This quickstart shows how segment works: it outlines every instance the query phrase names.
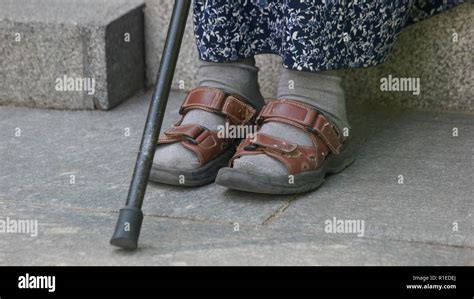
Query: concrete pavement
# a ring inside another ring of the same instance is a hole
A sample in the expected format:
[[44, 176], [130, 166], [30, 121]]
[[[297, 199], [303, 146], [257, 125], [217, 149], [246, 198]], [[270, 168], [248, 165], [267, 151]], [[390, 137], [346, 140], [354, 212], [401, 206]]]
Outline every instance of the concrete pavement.
[[[199, 188], [186, 188], [149, 184], [144, 209], [146, 215], [138, 252], [127, 252], [108, 246], [118, 212], [126, 197], [150, 95], [146, 93], [135, 97], [110, 112], [43, 110], [0, 106], [0, 220], [37, 220], [38, 236], [0, 232], [0, 265], [474, 265], [473, 177], [474, 115], [396, 110], [373, 106], [348, 106], [352, 126], [351, 133], [357, 148], [356, 162], [341, 174], [329, 177], [319, 190], [307, 194], [290, 196], [266, 196], [228, 190], [214, 184]], [[364, 222], [364, 233], [329, 233], [328, 226], [339, 220]], [[173, 92], [164, 126], [171, 124], [184, 94]]]

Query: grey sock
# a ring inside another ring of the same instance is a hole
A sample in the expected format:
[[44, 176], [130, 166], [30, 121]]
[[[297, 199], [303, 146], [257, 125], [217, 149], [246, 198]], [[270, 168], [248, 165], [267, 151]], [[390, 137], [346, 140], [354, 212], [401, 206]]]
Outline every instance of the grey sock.
[[[278, 91], [278, 98], [284, 98], [298, 100], [312, 105], [318, 108], [332, 121], [341, 129], [348, 126], [345, 107], [344, 93], [340, 84], [341, 80], [339, 77], [327, 75], [323, 73], [315, 73], [305, 72], [283, 69], [279, 82]], [[287, 168], [279, 161], [266, 155], [262, 154], [253, 156], [245, 156], [234, 161], [234, 168], [247, 170], [248, 172], [261, 174], [269, 176], [279, 176], [288, 174]], [[275, 122], [264, 124], [261, 129], [260, 132], [279, 137], [291, 142], [306, 146], [312, 145], [311, 140], [305, 132], [290, 125]]]
[[197, 73], [198, 82], [199, 86], [205, 86], [219, 88], [231, 93], [238, 94], [246, 99], [250, 104], [259, 109], [264, 105], [264, 99], [260, 92], [258, 81], [258, 73], [259, 69], [255, 66], [255, 61], [253, 57], [238, 62], [228, 63], [218, 63], [201, 61]]
[[[260, 93], [258, 83], [258, 69], [253, 58], [250, 58], [239, 62], [227, 63], [219, 63], [200, 61], [197, 74], [198, 82], [198, 86], [203, 86], [219, 88], [228, 92], [238, 94], [245, 98], [251, 104], [258, 108], [262, 106], [264, 102], [262, 95]], [[199, 160], [195, 154], [178, 143], [160, 145], [157, 149], [154, 158], [154, 163], [160, 167], [186, 170], [199, 168]], [[191, 110], [186, 114], [182, 124], [196, 123], [212, 130], [216, 130], [219, 125], [225, 124], [225, 118], [202, 110]]]
[[314, 106], [320, 110], [342, 130], [345, 127], [349, 127], [346, 115], [346, 109], [344, 93], [341, 84], [341, 78], [336, 76], [326, 74], [325, 72], [305, 72], [286, 69], [284, 68], [281, 74], [278, 87], [278, 98], [285, 98], [297, 100], [307, 103]]

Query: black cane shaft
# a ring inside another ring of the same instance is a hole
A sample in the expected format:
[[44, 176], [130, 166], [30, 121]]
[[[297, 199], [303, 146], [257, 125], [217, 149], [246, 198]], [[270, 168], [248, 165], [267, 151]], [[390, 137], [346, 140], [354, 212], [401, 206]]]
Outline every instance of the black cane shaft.
[[176, 0], [173, 11], [161, 60], [156, 82], [151, 101], [139, 151], [130, 186], [125, 208], [121, 209], [114, 234], [110, 244], [128, 249], [136, 249], [143, 217], [141, 209], [153, 161], [154, 153], [161, 128], [176, 65], [189, 11], [191, 0]]
[[163, 52], [157, 79], [150, 106], [134, 172], [127, 200], [126, 207], [141, 208], [143, 201], [155, 151], [156, 145], [161, 128], [170, 90], [185, 27], [190, 4], [191, 0], [177, 0], [175, 4], [164, 49]]

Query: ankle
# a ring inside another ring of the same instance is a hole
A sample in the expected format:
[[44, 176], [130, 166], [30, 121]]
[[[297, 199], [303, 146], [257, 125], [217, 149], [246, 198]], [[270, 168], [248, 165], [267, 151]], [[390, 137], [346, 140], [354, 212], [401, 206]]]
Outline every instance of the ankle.
[[238, 94], [253, 106], [259, 109], [264, 105], [264, 100], [261, 94], [258, 82], [258, 73], [259, 69], [255, 66], [255, 62], [253, 58], [250, 58], [242, 61], [227, 63], [219, 63], [200, 61], [197, 74], [198, 82], [199, 86], [218, 88], [230, 93]]
[[283, 69], [280, 78], [278, 88], [278, 98], [283, 98], [297, 100], [314, 106], [323, 113], [341, 129], [349, 126], [347, 119], [346, 113], [344, 92], [341, 83], [341, 78], [336, 76], [330, 75], [326, 72], [314, 73]]

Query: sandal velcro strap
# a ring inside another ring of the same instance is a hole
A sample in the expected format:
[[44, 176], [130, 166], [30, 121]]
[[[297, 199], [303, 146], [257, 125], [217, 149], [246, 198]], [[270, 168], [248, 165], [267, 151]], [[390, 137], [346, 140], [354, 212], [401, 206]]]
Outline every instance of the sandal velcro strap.
[[321, 137], [334, 154], [339, 154], [342, 144], [341, 137], [336, 127], [322, 114], [313, 107], [304, 103], [298, 101], [286, 99], [280, 99], [269, 102], [261, 111], [257, 119], [257, 124], [262, 124], [268, 121], [275, 121], [289, 124], [316, 134]]
[[158, 144], [169, 144], [177, 142], [181, 143], [184, 147], [194, 152], [197, 156], [202, 166], [229, 150], [234, 144], [234, 138], [221, 138], [218, 131], [209, 129], [196, 124], [182, 124], [185, 115], [189, 110], [197, 109], [220, 115], [225, 117], [227, 122], [232, 125], [247, 125], [256, 117], [257, 110], [238, 95], [231, 94], [216, 88], [201, 87], [190, 91], [180, 109], [181, 119], [171, 128], [166, 131], [158, 140]]
[[274, 137], [261, 133], [257, 133], [251, 141], [251, 145], [257, 145], [261, 147], [265, 148], [271, 151], [274, 151], [286, 154], [293, 152], [298, 146], [297, 144], [293, 144], [285, 141], [281, 139]]
[[208, 162], [216, 157], [226, 150], [231, 143], [227, 140], [222, 138], [218, 138], [217, 132], [203, 127], [196, 124], [187, 124], [173, 127], [167, 130], [159, 139], [158, 144], [167, 144], [177, 142], [181, 142], [183, 146], [194, 152], [197, 156], [201, 164], [204, 165]]
[[329, 149], [323, 145], [321, 147], [311, 146], [303, 146], [285, 141], [278, 138], [261, 133], [257, 133], [253, 138], [247, 137], [239, 146], [235, 154], [229, 162], [229, 166], [232, 167], [235, 160], [245, 156], [252, 156], [265, 154], [279, 161], [285, 165], [288, 170], [289, 174], [297, 174], [304, 171], [311, 171], [316, 169], [324, 162], [324, 157]]
[[246, 103], [242, 98], [237, 95], [227, 93], [219, 89], [206, 87], [199, 87], [189, 92], [185, 100], [180, 109], [180, 114], [183, 115], [188, 111], [194, 109], [199, 109], [227, 117], [228, 121], [232, 124], [246, 124], [256, 115], [256, 109]]
[[207, 136], [203, 136], [207, 129], [198, 125], [194, 124], [188, 124], [186, 125], [182, 125], [173, 127], [164, 132], [165, 136], [159, 139], [160, 143], [161, 141], [165, 142], [168, 141], [185, 140], [189, 141], [194, 144], [197, 144]]

